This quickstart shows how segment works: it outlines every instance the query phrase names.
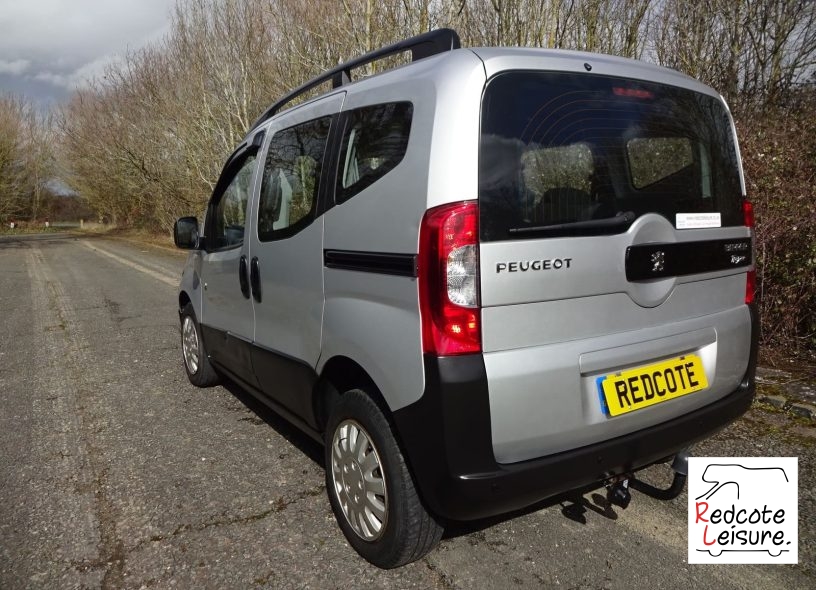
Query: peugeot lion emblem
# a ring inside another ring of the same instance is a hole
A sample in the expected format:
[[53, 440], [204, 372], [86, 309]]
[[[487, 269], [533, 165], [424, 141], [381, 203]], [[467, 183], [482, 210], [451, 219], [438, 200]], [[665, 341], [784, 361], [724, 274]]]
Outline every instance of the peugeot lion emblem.
[[665, 255], [664, 251], [659, 250], [651, 253], [652, 272], [660, 272], [664, 270], [665, 262]]

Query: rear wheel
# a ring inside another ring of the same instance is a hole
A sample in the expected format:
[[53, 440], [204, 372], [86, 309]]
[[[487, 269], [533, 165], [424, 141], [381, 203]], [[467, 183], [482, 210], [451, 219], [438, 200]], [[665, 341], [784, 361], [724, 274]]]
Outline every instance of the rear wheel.
[[375, 402], [363, 390], [351, 390], [342, 396], [334, 408], [328, 422], [325, 442], [326, 482], [329, 499], [339, 525], [350, 544], [364, 559], [381, 568], [393, 568], [419, 559], [433, 549], [440, 540], [443, 529], [425, 509], [418, 495], [408, 468], [387, 420]]
[[199, 387], [207, 387], [215, 385], [219, 382], [219, 377], [210, 363], [201, 337], [199, 324], [196, 319], [192, 303], [187, 303], [182, 310], [181, 319], [181, 338], [183, 362], [189, 381]]

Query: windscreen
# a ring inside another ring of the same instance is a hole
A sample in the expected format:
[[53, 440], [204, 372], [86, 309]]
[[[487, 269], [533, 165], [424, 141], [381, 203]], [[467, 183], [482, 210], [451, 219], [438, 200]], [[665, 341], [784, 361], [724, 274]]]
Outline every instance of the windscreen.
[[624, 232], [638, 216], [648, 213], [661, 214], [679, 229], [738, 225], [742, 223], [739, 169], [729, 116], [717, 98], [676, 87], [597, 75], [542, 72], [508, 72], [490, 79], [483, 97], [479, 172], [480, 232], [483, 241], [574, 235], [599, 235]]

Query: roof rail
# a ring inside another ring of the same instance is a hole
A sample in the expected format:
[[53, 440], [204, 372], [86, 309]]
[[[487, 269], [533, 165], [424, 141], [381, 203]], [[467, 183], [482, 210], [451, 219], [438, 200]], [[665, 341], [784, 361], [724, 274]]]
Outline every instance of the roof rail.
[[337, 66], [310, 80], [284, 96], [267, 109], [253, 124], [250, 130], [254, 129], [280, 111], [282, 107], [301, 95], [321, 84], [331, 80], [334, 88], [350, 83], [352, 70], [379, 60], [408, 51], [412, 52], [412, 62], [441, 53], [460, 48], [461, 44], [459, 36], [454, 30], [447, 28], [442, 28], [409, 38], [365, 54]]

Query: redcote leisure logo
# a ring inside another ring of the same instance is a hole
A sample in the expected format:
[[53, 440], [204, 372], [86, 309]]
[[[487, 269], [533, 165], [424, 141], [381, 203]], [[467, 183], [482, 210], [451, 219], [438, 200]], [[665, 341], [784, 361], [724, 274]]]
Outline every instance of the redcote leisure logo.
[[793, 457], [689, 458], [688, 490], [689, 512], [688, 530], [689, 534], [688, 563], [722, 563], [729, 564], [752, 563], [770, 563], [785, 564], [798, 563], [798, 459]]

